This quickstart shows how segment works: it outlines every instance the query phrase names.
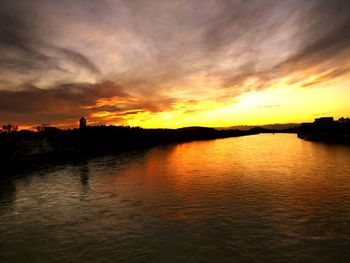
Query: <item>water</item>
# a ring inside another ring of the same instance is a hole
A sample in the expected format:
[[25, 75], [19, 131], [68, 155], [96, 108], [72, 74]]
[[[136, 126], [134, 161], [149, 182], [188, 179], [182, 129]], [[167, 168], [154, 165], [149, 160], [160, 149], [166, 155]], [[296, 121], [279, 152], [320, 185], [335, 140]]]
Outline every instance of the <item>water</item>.
[[2, 181], [0, 187], [0, 262], [348, 262], [350, 258], [350, 147], [346, 146], [307, 142], [288, 134], [272, 135], [260, 135], [171, 145], [117, 155], [110, 155], [77, 164], [64, 165]]

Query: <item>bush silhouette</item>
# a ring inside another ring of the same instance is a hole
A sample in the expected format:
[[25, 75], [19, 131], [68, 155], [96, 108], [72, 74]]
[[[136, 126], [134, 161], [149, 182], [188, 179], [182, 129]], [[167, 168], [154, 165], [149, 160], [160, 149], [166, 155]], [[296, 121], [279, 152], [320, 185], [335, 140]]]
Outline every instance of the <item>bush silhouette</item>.
[[10, 124], [6, 124], [8, 125], [3, 125], [0, 131], [3, 133], [10, 133], [17, 132], [18, 130], [18, 126], [17, 126]]

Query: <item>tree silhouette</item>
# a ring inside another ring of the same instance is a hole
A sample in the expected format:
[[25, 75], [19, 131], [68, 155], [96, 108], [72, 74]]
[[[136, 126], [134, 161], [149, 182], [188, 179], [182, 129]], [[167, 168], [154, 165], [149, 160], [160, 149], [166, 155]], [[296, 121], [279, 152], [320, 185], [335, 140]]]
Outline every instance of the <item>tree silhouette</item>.
[[50, 129], [51, 128], [53, 128], [49, 125], [51, 124], [42, 124], [38, 126], [36, 126], [36, 130], [39, 132], [44, 132]]
[[3, 133], [10, 133], [17, 132], [18, 128], [19, 127], [11, 124], [6, 124], [8, 125], [3, 125], [1, 129], [0, 130]]

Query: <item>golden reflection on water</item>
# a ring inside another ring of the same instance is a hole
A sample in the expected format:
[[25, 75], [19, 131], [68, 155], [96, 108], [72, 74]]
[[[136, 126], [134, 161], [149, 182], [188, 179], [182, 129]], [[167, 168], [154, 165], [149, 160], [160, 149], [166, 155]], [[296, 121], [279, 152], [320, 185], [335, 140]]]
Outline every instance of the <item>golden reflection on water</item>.
[[[119, 259], [130, 262], [164, 262], [164, 258], [178, 262], [230, 262], [234, 260], [244, 262], [260, 258], [266, 261], [280, 262], [281, 257], [290, 261], [329, 262], [336, 258], [347, 259], [350, 236], [350, 147], [308, 142], [297, 139], [294, 134], [265, 135], [193, 142], [156, 147], [152, 149], [102, 157], [83, 163], [58, 167], [50, 171], [44, 171], [10, 181], [0, 197], [0, 241], [5, 249], [0, 252], [10, 262], [20, 262], [18, 255], [23, 255], [23, 259], [29, 256], [37, 262], [54, 251], [61, 261], [73, 260], [93, 262], [97, 259], [108, 262]], [[14, 245], [17, 249], [16, 254], [11, 249]], [[39, 255], [34, 251], [43, 251]]]
[[[125, 175], [125, 180], [131, 176], [142, 178], [144, 185], [144, 195], [163, 195], [167, 198], [177, 200], [179, 206], [172, 210], [167, 204], [163, 206], [159, 204], [155, 205], [156, 212], [167, 220], [175, 218], [193, 220], [189, 217], [194, 214], [189, 210], [208, 209], [212, 206], [222, 207], [232, 202], [240, 202], [242, 206], [268, 206], [270, 210], [278, 211], [278, 215], [295, 211], [305, 214], [313, 214], [315, 209], [334, 201], [339, 202], [350, 185], [349, 177], [344, 172], [344, 168], [349, 171], [349, 149], [342, 146], [306, 142], [301, 140], [291, 139], [292, 135], [265, 135], [219, 140], [193, 142], [155, 148], [146, 153], [143, 159], [131, 162], [124, 167], [118, 180]], [[199, 219], [201, 215], [195, 214], [195, 220]], [[260, 204], [256, 203], [258, 198]]]

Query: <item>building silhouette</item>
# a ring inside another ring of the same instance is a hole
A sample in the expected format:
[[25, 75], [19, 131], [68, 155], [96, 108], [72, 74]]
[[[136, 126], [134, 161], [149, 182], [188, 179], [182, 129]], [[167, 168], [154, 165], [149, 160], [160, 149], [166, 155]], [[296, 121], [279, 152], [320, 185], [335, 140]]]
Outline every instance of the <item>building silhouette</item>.
[[86, 128], [87, 124], [87, 119], [85, 117], [81, 117], [80, 122], [80, 129], [82, 129]]
[[332, 117], [320, 117], [322, 118], [317, 118], [314, 120], [314, 124], [323, 125], [329, 125], [334, 123], [334, 118]]

